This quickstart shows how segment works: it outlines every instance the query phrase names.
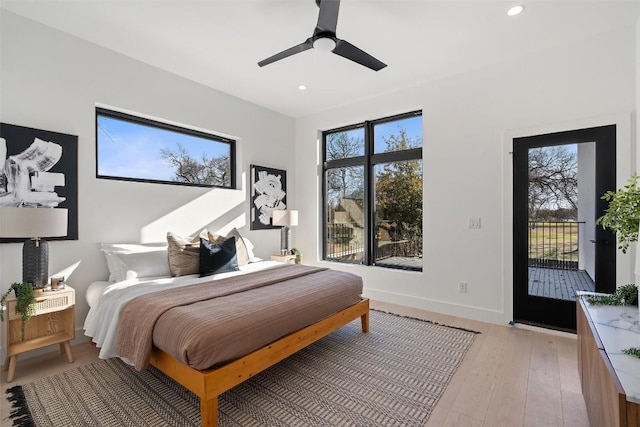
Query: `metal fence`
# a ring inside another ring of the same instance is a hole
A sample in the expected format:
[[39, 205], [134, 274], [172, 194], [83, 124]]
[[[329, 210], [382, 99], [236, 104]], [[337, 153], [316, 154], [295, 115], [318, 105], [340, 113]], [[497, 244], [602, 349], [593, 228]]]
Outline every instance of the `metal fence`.
[[355, 223], [336, 223], [327, 225], [327, 259], [358, 260], [362, 260], [364, 256], [364, 245], [362, 237], [362, 228]]
[[[385, 220], [377, 222], [376, 229], [377, 248], [375, 256], [377, 260], [393, 257], [418, 257], [422, 255], [422, 233], [412, 232], [401, 236], [394, 221]], [[356, 223], [336, 223], [327, 225], [327, 259], [354, 260], [362, 260], [364, 256], [364, 230]]]
[[578, 270], [578, 254], [579, 232], [579, 224], [584, 224], [584, 222], [572, 221], [529, 221], [528, 244], [528, 265], [531, 267], [539, 267], [569, 270]]

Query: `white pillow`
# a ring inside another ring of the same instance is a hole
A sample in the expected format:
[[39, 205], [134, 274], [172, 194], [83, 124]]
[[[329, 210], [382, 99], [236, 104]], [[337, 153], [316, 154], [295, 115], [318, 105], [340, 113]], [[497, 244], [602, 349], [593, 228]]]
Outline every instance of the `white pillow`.
[[113, 252], [109, 254], [116, 268], [116, 275], [115, 280], [119, 281], [144, 277], [166, 277], [171, 276], [168, 261], [168, 254], [166, 248], [157, 248], [158, 250], [142, 252], [133, 252], [129, 253], [121, 252]]
[[241, 237], [244, 242], [245, 246], [247, 250], [247, 254], [250, 262], [255, 262], [252, 260], [256, 259], [254, 252], [253, 253], [254, 245], [245, 237]]
[[111, 255], [113, 253], [127, 253], [142, 252], [155, 251], [164, 248], [166, 252], [167, 242], [155, 242], [153, 243], [123, 244], [117, 243], [104, 243], [101, 245], [101, 249], [105, 255], [106, 260], [110, 275], [108, 281], [116, 281], [116, 276], [122, 277], [124, 273], [120, 271], [119, 264], [116, 263]]

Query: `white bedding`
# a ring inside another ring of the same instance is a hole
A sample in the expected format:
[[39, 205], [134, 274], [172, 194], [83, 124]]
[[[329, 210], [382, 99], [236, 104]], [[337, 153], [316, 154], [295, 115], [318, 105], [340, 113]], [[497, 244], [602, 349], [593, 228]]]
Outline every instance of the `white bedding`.
[[107, 286], [114, 284], [114, 281], [97, 281], [90, 284], [87, 289], [85, 296], [85, 298], [90, 308], [96, 306], [97, 302]]
[[248, 264], [240, 267], [240, 271], [217, 274], [212, 276], [200, 277], [196, 275], [191, 275], [176, 277], [164, 277], [131, 279], [118, 282], [95, 282], [91, 285], [93, 294], [103, 290], [99, 295], [92, 295], [89, 302], [89, 293], [87, 297], [90, 308], [84, 323], [85, 335], [89, 336], [100, 350], [99, 357], [105, 359], [117, 356], [115, 350], [118, 319], [121, 308], [129, 301], [135, 297], [156, 291], [174, 288], [239, 275], [272, 267], [281, 264], [274, 261], [262, 261]]

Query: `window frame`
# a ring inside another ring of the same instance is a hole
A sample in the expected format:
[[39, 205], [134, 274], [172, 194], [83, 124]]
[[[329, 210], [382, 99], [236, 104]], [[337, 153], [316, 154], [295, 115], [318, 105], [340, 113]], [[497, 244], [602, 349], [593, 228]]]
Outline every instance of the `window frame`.
[[[322, 206], [321, 210], [322, 260], [325, 261], [370, 266], [375, 266], [375, 231], [372, 226], [375, 222], [375, 193], [374, 170], [376, 165], [394, 162], [414, 160], [422, 160], [423, 147], [415, 148], [399, 151], [375, 153], [374, 126], [381, 124], [418, 116], [422, 116], [422, 109], [414, 111], [363, 122], [328, 130], [322, 132]], [[328, 214], [327, 195], [327, 172], [331, 169], [354, 166], [362, 166], [364, 170], [364, 191], [363, 195], [364, 217], [365, 252], [362, 261], [334, 259], [327, 259]], [[363, 128], [364, 134], [364, 155], [331, 160], [327, 160], [327, 135], [353, 130]], [[423, 267], [395, 266], [384, 265], [385, 268], [419, 271], [423, 271]]]
[[[237, 170], [236, 163], [236, 140], [211, 133], [161, 121], [139, 116], [124, 112], [96, 106], [95, 109], [95, 171], [97, 179], [104, 179], [135, 182], [141, 182], [195, 187], [214, 188], [237, 190], [237, 185], [236, 174]], [[229, 186], [209, 184], [201, 184], [175, 181], [128, 177], [108, 175], [100, 175], [99, 170], [98, 135], [99, 131], [98, 123], [99, 117], [106, 117], [140, 125], [171, 131], [176, 133], [208, 140], [212, 142], [221, 143], [229, 145], [230, 179]]]

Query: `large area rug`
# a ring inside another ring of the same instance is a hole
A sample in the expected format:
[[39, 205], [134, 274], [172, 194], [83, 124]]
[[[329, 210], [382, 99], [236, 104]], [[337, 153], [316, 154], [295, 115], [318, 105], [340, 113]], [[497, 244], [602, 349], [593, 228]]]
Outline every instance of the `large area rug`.
[[[221, 427], [248, 426], [420, 426], [426, 421], [475, 338], [475, 332], [450, 327], [376, 311], [371, 311], [370, 333], [362, 334], [359, 320], [353, 322], [224, 394], [219, 399], [219, 423]], [[13, 404], [14, 425], [38, 426], [200, 426], [198, 398], [154, 368], [139, 373], [118, 359], [103, 360], [8, 390]]]

